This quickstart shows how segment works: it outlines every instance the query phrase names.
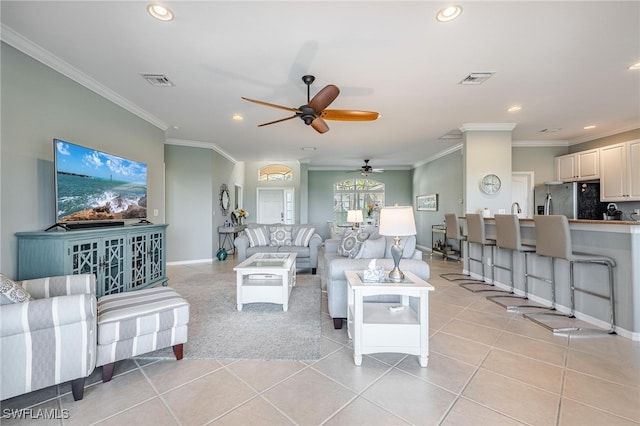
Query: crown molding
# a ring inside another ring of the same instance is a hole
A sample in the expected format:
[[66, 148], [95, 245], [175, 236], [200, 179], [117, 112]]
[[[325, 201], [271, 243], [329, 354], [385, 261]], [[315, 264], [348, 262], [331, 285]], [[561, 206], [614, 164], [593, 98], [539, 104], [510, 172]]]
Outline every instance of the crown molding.
[[523, 140], [519, 141], [512, 141], [512, 147], [566, 147], [570, 145], [569, 141], [565, 140], [552, 140], [548, 141], [536, 140]]
[[573, 139], [569, 141], [569, 145], [574, 145], [599, 139], [638, 129], [640, 129], [640, 121], [634, 120], [627, 125], [617, 129], [608, 132], [604, 132], [594, 135], [590, 135], [577, 138]]
[[414, 169], [422, 166], [428, 163], [432, 162], [448, 155], [454, 152], [462, 150], [463, 144], [459, 143], [428, 158], [419, 162], [415, 163], [413, 166]]
[[513, 131], [517, 124], [515, 123], [465, 123], [458, 129], [464, 133], [468, 131]]
[[154, 116], [100, 83], [66, 62], [21, 35], [3, 23], [1, 26], [1, 40], [15, 48], [30, 57], [92, 91], [137, 116], [164, 131], [168, 129], [168, 125], [158, 118]]
[[216, 152], [230, 161], [234, 164], [238, 163], [238, 160], [235, 159], [230, 155], [224, 151], [219, 147], [213, 143], [199, 141], [185, 140], [169, 138], [165, 140], [165, 144], [169, 145], [173, 145], [191, 147], [199, 148], [210, 149]]

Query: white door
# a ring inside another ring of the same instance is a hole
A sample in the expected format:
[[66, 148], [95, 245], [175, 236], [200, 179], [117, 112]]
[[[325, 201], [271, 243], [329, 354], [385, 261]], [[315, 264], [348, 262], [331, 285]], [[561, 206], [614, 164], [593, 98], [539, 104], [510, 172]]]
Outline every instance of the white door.
[[274, 223], [283, 223], [290, 224], [294, 223], [293, 212], [293, 189], [272, 188], [257, 188], [257, 204], [258, 208], [257, 217], [257, 223], [267, 224]]
[[532, 218], [534, 213], [533, 198], [533, 192], [534, 172], [512, 172], [512, 202], [517, 202], [520, 206], [522, 212], [517, 215], [521, 218]]

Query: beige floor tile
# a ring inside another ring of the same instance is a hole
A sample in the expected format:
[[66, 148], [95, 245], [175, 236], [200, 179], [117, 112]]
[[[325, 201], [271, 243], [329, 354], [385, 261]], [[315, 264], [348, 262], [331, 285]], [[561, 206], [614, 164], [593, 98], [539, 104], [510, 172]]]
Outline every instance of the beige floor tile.
[[502, 331], [497, 329], [475, 324], [471, 324], [465, 321], [454, 319], [441, 328], [441, 331], [453, 335], [471, 340], [475, 342], [490, 346], [494, 344], [498, 338], [502, 333]]
[[640, 389], [621, 385], [610, 382], [594, 377], [568, 370], [565, 375], [564, 391], [563, 396], [606, 411], [636, 422], [640, 422]]
[[221, 364], [214, 360], [198, 360], [184, 359], [179, 361], [171, 360], [163, 360], [146, 366], [142, 369], [158, 392], [163, 393], [216, 370], [222, 368]]
[[312, 368], [326, 375], [350, 389], [356, 392], [360, 392], [392, 368], [388, 365], [380, 362], [371, 357], [364, 357], [361, 365], [357, 367], [353, 361], [353, 353], [352, 349], [344, 348], [313, 364]]
[[346, 344], [349, 340], [346, 328], [346, 324], [343, 324], [343, 327], [340, 329], [335, 329], [333, 325], [333, 321], [321, 322], [321, 332], [322, 336], [329, 339], [341, 344]]
[[482, 368], [526, 383], [535, 386], [553, 393], [560, 394], [561, 390], [563, 375], [563, 368], [552, 364], [546, 363], [527, 357], [498, 349], [493, 349], [482, 365]]
[[522, 382], [511, 379], [486, 370], [479, 370], [463, 393], [465, 397], [498, 412], [527, 424], [544, 425], [550, 425], [555, 424], [560, 399], [558, 395], [533, 387]]
[[566, 351], [566, 347], [540, 341], [526, 337], [508, 333], [503, 333], [495, 343], [495, 347], [511, 352], [517, 353], [529, 357], [545, 362], [560, 366], [564, 366]]
[[555, 344], [561, 346], [568, 346], [569, 338], [567, 335], [555, 334], [525, 318], [521, 315], [517, 315], [508, 323], [504, 330], [509, 333], [515, 334], [546, 342]]
[[254, 397], [257, 394], [226, 370], [222, 369], [198, 379], [184, 386], [177, 388], [162, 395], [165, 402], [183, 425], [200, 425], [212, 420]]
[[167, 426], [179, 424], [169, 411], [160, 398], [155, 398], [141, 404], [109, 418], [98, 423], [101, 426], [121, 426], [126, 425], [147, 426]]
[[330, 339], [323, 336], [320, 342], [321, 347], [320, 350], [320, 357], [322, 358], [336, 351], [345, 346], [345, 344], [336, 342]]
[[442, 332], [438, 332], [430, 338], [430, 352], [438, 353], [464, 362], [476, 366], [480, 365], [483, 360], [490, 350], [490, 346], [485, 345], [463, 338]]
[[608, 356], [584, 352], [570, 349], [568, 352], [567, 363], [567, 368], [593, 376], [620, 384], [637, 388], [640, 388], [640, 367], [637, 362], [633, 363], [624, 363], [621, 369], [621, 363], [615, 361]]
[[257, 397], [229, 413], [211, 423], [212, 425], [223, 426], [273, 426], [293, 425], [294, 423], [261, 397]]
[[576, 350], [599, 355], [612, 361], [626, 364], [636, 369], [640, 369], [640, 341], [636, 341], [616, 335], [601, 334], [587, 338], [583, 338], [577, 334], [572, 336], [569, 342], [570, 348]]
[[361, 394], [363, 397], [412, 424], [425, 425], [437, 424], [444, 416], [455, 400], [456, 395], [432, 384], [401, 372], [394, 370], [386, 375]]
[[367, 400], [360, 397], [353, 401], [324, 424], [326, 426], [342, 426], [346, 425], [353, 426], [400, 426], [409, 424], [398, 417], [386, 411]]
[[609, 426], [636, 426], [639, 424], [595, 408], [580, 403], [563, 397], [560, 410], [559, 425], [566, 426], [600, 426], [604, 425]]
[[446, 389], [456, 394], [460, 393], [476, 371], [477, 367], [471, 365], [433, 352], [430, 352], [427, 368], [422, 367], [412, 359], [408, 358], [397, 365], [397, 368], [421, 379]]
[[472, 425], [477, 426], [518, 426], [524, 424], [497, 412], [461, 397], [457, 401], [440, 426], [468, 426]]
[[63, 409], [69, 409], [70, 418], [64, 424], [71, 425], [86, 425], [118, 413], [157, 396], [154, 390], [140, 370], [136, 370], [113, 378], [110, 382], [104, 383], [100, 382], [85, 389], [84, 398], [79, 401], [74, 401], [71, 394], [67, 394], [61, 398], [61, 405]]
[[467, 309], [456, 316], [457, 319], [466, 321], [477, 325], [481, 325], [501, 330], [503, 330], [510, 321], [510, 316], [490, 313], [480, 311], [471, 309]]
[[228, 366], [227, 369], [231, 371], [253, 388], [259, 393], [286, 379], [306, 367], [304, 363], [297, 361], [272, 361], [250, 360], [241, 360]]
[[351, 391], [314, 370], [306, 369], [265, 392], [263, 396], [270, 402], [294, 421], [299, 424], [319, 424], [332, 415], [357, 394]]

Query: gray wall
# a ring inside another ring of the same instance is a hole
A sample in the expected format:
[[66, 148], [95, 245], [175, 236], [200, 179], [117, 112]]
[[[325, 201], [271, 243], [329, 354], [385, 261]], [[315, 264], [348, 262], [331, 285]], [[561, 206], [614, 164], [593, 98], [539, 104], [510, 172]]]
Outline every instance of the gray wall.
[[567, 147], [514, 147], [512, 150], [512, 170], [522, 172], [534, 171], [534, 184], [540, 184], [547, 181], [555, 180], [554, 165], [554, 157], [567, 154]]
[[[309, 218], [308, 222], [315, 225], [318, 231], [324, 238], [328, 237], [329, 231], [327, 225], [327, 221], [333, 220], [333, 194], [334, 184], [340, 181], [360, 177], [360, 175], [346, 171], [329, 171], [311, 170], [308, 174], [309, 187], [308, 188], [309, 198], [308, 202]], [[402, 205], [414, 205], [412, 190], [412, 170], [388, 170], [383, 173], [377, 173], [369, 176], [375, 180], [385, 183], [385, 205], [390, 206], [395, 204]]]
[[157, 208], [159, 216], [149, 218], [153, 223], [165, 222], [164, 177], [164, 132], [109, 101], [2, 42], [1, 47], [2, 70], [1, 77], [1, 108], [0, 235], [0, 270], [11, 278], [17, 276], [17, 242], [14, 234], [18, 231], [42, 231], [56, 221], [53, 157], [53, 137], [146, 163], [148, 167], [148, 208], [151, 213]]

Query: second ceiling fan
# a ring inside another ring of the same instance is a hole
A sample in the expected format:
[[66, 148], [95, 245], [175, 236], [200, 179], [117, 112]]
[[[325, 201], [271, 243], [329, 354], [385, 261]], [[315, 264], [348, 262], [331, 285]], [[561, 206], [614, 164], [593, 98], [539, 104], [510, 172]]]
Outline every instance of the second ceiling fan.
[[314, 82], [315, 77], [311, 75], [306, 75], [301, 78], [307, 86], [307, 104], [301, 106], [297, 108], [288, 107], [243, 97], [244, 100], [258, 104], [288, 111], [293, 112], [292, 116], [258, 125], [260, 127], [277, 123], [300, 117], [306, 125], [310, 125], [318, 132], [322, 134], [327, 132], [329, 128], [325, 120], [346, 121], [371, 121], [375, 120], [379, 117], [379, 113], [371, 111], [349, 110], [326, 109], [337, 97], [340, 92], [339, 88], [332, 84], [326, 86], [321, 90], [312, 98], [310, 98], [310, 85]]

